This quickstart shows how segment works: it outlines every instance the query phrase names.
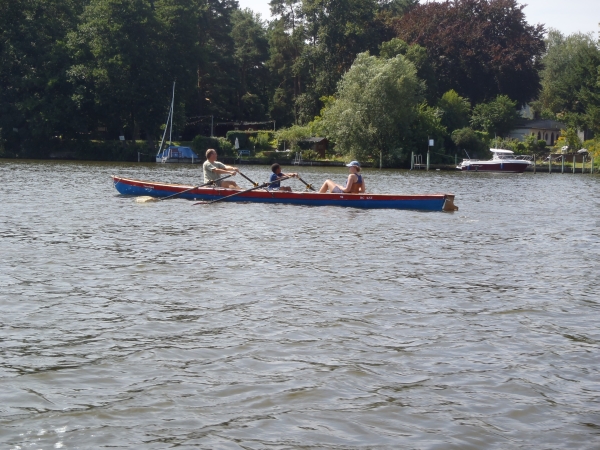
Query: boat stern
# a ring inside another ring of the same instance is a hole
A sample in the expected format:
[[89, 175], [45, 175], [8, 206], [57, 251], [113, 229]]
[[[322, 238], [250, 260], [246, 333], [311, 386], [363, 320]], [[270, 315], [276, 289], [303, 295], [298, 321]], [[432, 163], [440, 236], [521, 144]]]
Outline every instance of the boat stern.
[[455, 195], [453, 194], [445, 194], [445, 200], [443, 205], [442, 210], [447, 212], [452, 211], [458, 211], [458, 206], [454, 205], [454, 201]]

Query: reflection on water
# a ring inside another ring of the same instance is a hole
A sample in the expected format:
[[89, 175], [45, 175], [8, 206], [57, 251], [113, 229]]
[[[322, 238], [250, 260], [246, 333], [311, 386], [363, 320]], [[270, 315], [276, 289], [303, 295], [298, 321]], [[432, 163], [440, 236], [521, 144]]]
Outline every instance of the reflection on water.
[[[192, 184], [200, 180], [200, 167], [131, 164], [51, 163], [2, 161], [0, 165], [1, 188], [0, 217], [0, 440], [6, 448], [186, 447], [193, 448], [596, 448], [600, 445], [598, 287], [599, 246], [599, 177], [567, 174], [505, 175], [365, 170], [371, 192], [404, 193], [455, 192], [459, 212], [450, 213], [222, 203], [193, 207], [185, 200], [140, 204], [115, 193], [109, 174]], [[346, 169], [302, 167], [301, 177], [316, 185], [330, 177], [342, 182]], [[269, 167], [247, 167], [243, 172], [257, 181], [267, 180]]]

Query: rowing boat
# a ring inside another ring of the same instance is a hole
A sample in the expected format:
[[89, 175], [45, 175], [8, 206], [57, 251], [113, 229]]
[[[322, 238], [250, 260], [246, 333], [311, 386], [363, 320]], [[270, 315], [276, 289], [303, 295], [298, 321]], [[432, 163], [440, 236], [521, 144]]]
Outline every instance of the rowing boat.
[[[317, 206], [340, 206], [371, 209], [405, 209], [435, 211], [454, 211], [458, 209], [453, 202], [454, 194], [394, 195], [396, 194], [350, 194], [303, 192], [290, 192], [259, 189], [242, 193], [224, 201], [241, 202], [272, 203]], [[130, 179], [112, 175], [112, 179], [115, 187], [120, 194], [131, 196], [148, 196], [157, 198], [166, 197], [181, 192], [180, 198], [191, 200], [211, 201], [240, 192], [234, 189], [228, 189], [216, 187], [200, 187], [193, 189], [191, 185], [174, 184]]]

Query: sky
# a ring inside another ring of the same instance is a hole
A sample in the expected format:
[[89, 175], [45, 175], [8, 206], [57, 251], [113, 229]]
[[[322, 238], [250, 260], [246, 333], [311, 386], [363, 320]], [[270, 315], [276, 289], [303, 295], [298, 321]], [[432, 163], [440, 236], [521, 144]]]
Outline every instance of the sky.
[[[528, 24], [536, 25], [540, 23], [545, 24], [546, 29], [551, 28], [557, 29], [566, 35], [572, 34], [578, 32], [588, 33], [593, 32], [595, 38], [598, 38], [600, 15], [600, 0], [524, 0], [518, 2], [527, 5], [524, 10]], [[263, 20], [270, 18], [269, 0], [238, 0], [241, 8], [250, 8], [255, 12], [261, 14]]]

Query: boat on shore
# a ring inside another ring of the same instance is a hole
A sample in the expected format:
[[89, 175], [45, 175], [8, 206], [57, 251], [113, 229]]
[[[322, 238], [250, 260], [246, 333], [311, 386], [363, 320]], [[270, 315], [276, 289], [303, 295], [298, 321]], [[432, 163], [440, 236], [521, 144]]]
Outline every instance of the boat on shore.
[[195, 186], [138, 180], [120, 177], [112, 175], [114, 187], [120, 194], [130, 196], [147, 196], [157, 198], [167, 197], [180, 193], [179, 198], [198, 201], [214, 201], [233, 194], [240, 193], [224, 201], [230, 202], [244, 202], [267, 203], [318, 206], [340, 206], [370, 209], [403, 209], [433, 211], [455, 211], [459, 209], [454, 204], [454, 194], [397, 195], [393, 194], [348, 194], [305, 192], [292, 192], [258, 189], [247, 192], [210, 186], [193, 188]]
[[486, 172], [521, 173], [522, 173], [532, 164], [531, 159], [532, 157], [528, 155], [515, 155], [513, 151], [502, 149], [490, 149], [493, 155], [492, 160], [464, 159], [457, 167], [457, 169], [463, 171]]
[[[156, 156], [156, 163], [189, 163], [193, 164], [198, 162], [199, 158], [197, 154], [189, 147], [179, 146], [173, 145], [172, 138], [173, 125], [174, 105], [175, 83], [174, 81], [173, 88], [172, 99], [163, 134]], [[169, 145], [163, 148], [163, 144], [165, 144], [167, 129], [169, 132]]]
[[192, 164], [201, 162], [198, 156], [190, 147], [177, 146], [172, 145], [157, 153], [156, 158], [156, 162], [161, 163], [188, 163]]

